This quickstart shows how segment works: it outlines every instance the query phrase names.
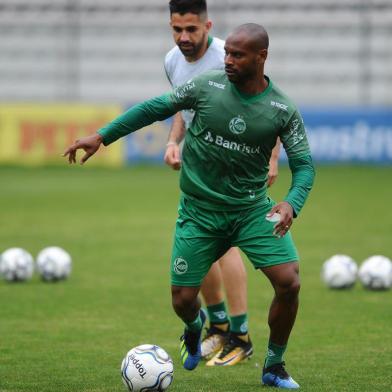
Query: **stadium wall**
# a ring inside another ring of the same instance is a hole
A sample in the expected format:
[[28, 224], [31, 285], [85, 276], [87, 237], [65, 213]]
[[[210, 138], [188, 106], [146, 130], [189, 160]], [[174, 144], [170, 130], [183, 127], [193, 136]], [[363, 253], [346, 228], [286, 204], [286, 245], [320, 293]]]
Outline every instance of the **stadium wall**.
[[[173, 44], [168, 22], [169, 15], [167, 2], [160, 0], [137, 1], [118, 0], [0, 0], [0, 163], [44, 164], [61, 161], [61, 153], [72, 138], [87, 134], [123, 110], [126, 103], [140, 101], [159, 94], [170, 88], [163, 71], [163, 57]], [[302, 109], [315, 161], [323, 162], [366, 162], [391, 164], [392, 89], [392, 0], [359, 1], [355, 0], [242, 0], [209, 0], [209, 14], [214, 23], [212, 34], [224, 38], [234, 27], [246, 22], [262, 23], [270, 33], [270, 49], [266, 72]], [[167, 122], [158, 123], [115, 144], [92, 163], [115, 165], [145, 161], [161, 163], [169, 126]]]

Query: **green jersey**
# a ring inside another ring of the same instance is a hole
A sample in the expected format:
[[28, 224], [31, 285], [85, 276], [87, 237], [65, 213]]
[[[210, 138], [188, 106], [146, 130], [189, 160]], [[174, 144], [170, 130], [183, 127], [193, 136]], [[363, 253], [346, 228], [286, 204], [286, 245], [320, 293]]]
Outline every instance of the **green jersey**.
[[288, 156], [293, 173], [298, 165], [307, 167], [305, 176], [301, 170], [286, 199], [293, 205], [296, 214], [301, 208], [313, 182], [313, 168], [311, 164], [309, 147], [306, 136], [303, 121], [298, 111], [288, 98], [267, 78], [268, 86], [261, 94], [248, 96], [240, 92], [228, 79], [224, 71], [210, 71], [193, 79], [169, 93], [136, 106], [99, 131], [102, 136], [105, 145], [156, 120], [161, 120], [181, 110], [193, 109], [196, 113], [190, 127], [187, 131], [183, 151], [183, 162], [180, 180], [180, 187], [183, 193], [197, 205], [205, 209], [234, 210], [249, 208], [267, 202], [266, 190], [270, 156], [279, 136]]

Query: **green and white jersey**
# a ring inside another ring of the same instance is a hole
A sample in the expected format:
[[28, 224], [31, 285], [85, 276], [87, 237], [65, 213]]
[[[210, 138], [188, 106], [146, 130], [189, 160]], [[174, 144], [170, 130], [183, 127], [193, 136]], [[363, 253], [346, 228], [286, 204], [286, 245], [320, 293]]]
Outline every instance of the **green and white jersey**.
[[210, 71], [193, 79], [169, 93], [137, 105], [100, 130], [105, 145], [123, 136], [155, 121], [164, 119], [181, 110], [193, 109], [196, 113], [186, 134], [183, 153], [183, 162], [180, 179], [180, 187], [183, 193], [197, 205], [205, 209], [222, 210], [236, 210], [249, 208], [267, 202], [266, 192], [269, 162], [272, 150], [279, 136], [286, 151], [293, 174], [293, 182], [286, 200], [292, 204], [296, 215], [302, 207], [313, 183], [314, 174], [309, 147], [302, 118], [295, 106], [267, 77], [269, 85], [261, 94], [254, 96], [247, 96], [239, 92], [222, 71]]
[[310, 154], [302, 118], [295, 106], [270, 80], [267, 89], [257, 96], [247, 96], [239, 92], [227, 78], [225, 73], [220, 71], [212, 71], [195, 78], [186, 84], [174, 90], [169, 98], [176, 111], [185, 107], [191, 107], [196, 110], [196, 114], [186, 136], [183, 153], [183, 166], [180, 183], [182, 191], [197, 204], [207, 209], [211, 203], [216, 208], [233, 209], [246, 208], [259, 202], [265, 202], [270, 155], [279, 136], [289, 158], [294, 158]]

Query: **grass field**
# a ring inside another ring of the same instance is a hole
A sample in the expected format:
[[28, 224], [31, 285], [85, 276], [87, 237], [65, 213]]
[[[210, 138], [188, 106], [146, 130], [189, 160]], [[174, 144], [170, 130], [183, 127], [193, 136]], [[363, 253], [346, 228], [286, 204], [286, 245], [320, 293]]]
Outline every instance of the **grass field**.
[[[11, 246], [24, 247], [35, 256], [42, 247], [53, 245], [62, 246], [73, 255], [74, 269], [69, 281], [56, 284], [43, 283], [35, 276], [31, 282], [10, 285], [0, 280], [0, 391], [60, 392], [65, 391], [124, 391], [119, 372], [122, 357], [131, 347], [143, 343], [153, 343], [163, 346], [171, 355], [175, 364], [175, 378], [170, 392], [226, 392], [267, 390], [259, 385], [261, 368], [268, 336], [266, 320], [268, 307], [272, 294], [265, 277], [249, 268], [249, 302], [250, 330], [255, 349], [255, 356], [246, 363], [227, 368], [206, 368], [203, 363], [193, 373], [181, 369], [178, 352], [179, 339], [183, 326], [171, 310], [168, 266], [178, 195], [177, 174], [163, 167], [135, 167], [116, 170], [64, 166], [60, 168], [31, 169], [8, 167], [0, 168], [0, 252]], [[300, 217], [295, 223], [292, 231], [301, 255], [302, 292], [300, 310], [286, 357], [288, 369], [301, 385], [303, 391], [391, 391], [392, 371], [392, 292], [367, 292], [358, 285], [350, 291], [329, 291], [320, 281], [320, 269], [324, 260], [335, 253], [347, 253], [360, 262], [370, 254], [384, 254], [392, 258], [392, 216], [390, 207], [392, 192], [392, 168], [358, 167], [318, 167], [315, 187]], [[271, 193], [275, 199], [280, 199], [289, 185], [289, 171], [285, 167]]]

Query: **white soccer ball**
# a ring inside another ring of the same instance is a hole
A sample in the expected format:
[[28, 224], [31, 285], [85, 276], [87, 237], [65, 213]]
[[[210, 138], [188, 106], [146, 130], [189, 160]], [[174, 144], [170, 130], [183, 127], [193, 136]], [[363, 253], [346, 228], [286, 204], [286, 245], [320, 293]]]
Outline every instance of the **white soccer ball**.
[[21, 248], [10, 248], [1, 254], [0, 261], [0, 275], [2, 275], [6, 281], [14, 282], [17, 281], [25, 281], [31, 278], [34, 270], [33, 258], [30, 253], [25, 250]]
[[44, 281], [57, 281], [65, 279], [69, 276], [71, 272], [72, 262], [71, 255], [63, 249], [59, 247], [54, 246], [45, 248], [39, 252], [36, 261], [37, 269], [39, 274]]
[[386, 290], [391, 288], [392, 284], [392, 263], [390, 259], [384, 256], [379, 255], [375, 255], [368, 258], [361, 264], [358, 275], [361, 282], [364, 287], [371, 290]]
[[346, 255], [338, 254], [333, 256], [324, 262], [322, 269], [321, 275], [322, 279], [328, 287], [335, 289], [343, 289], [352, 287], [355, 283], [358, 269], [356, 262], [350, 257]]
[[155, 345], [145, 344], [133, 348], [127, 353], [121, 364], [121, 373], [123, 381], [128, 390], [133, 392], [152, 391], [157, 391], [162, 392], [167, 390], [171, 384], [173, 379], [173, 361], [165, 350]]

